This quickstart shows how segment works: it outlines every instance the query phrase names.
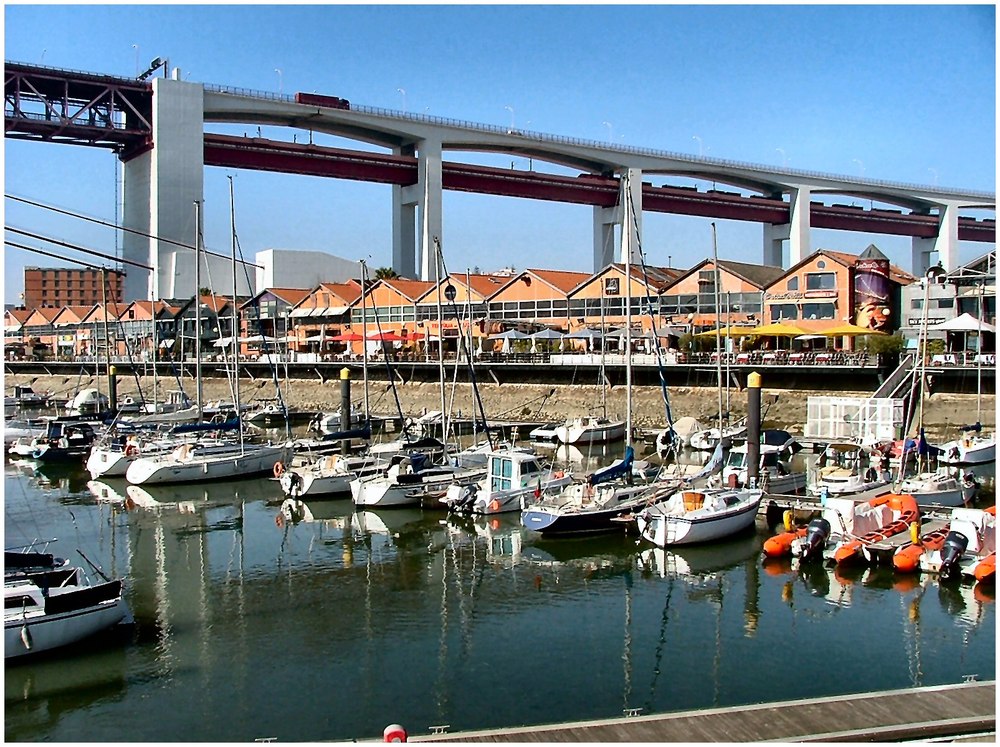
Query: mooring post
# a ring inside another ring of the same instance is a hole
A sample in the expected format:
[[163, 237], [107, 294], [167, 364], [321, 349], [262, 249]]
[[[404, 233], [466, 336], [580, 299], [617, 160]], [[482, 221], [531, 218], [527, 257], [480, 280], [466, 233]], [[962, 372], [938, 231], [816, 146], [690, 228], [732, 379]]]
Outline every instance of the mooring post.
[[[350, 369], [345, 367], [340, 370], [341, 388], [341, 408], [340, 429], [348, 432], [351, 428], [351, 392]], [[347, 455], [349, 451], [349, 439], [343, 439], [341, 442], [341, 455]]]
[[747, 454], [747, 487], [759, 487], [760, 463], [761, 415], [761, 375], [752, 371], [747, 377]]
[[113, 414], [117, 413], [118, 408], [117, 401], [117, 374], [115, 366], [110, 366], [108, 371], [109, 377], [109, 406], [110, 410]]

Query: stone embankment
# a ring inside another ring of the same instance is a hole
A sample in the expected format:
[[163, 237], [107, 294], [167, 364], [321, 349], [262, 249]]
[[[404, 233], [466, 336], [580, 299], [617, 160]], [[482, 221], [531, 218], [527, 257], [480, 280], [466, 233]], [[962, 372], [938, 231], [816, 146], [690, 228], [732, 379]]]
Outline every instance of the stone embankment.
[[[487, 414], [491, 420], [558, 421], [574, 415], [601, 414], [604, 396], [608, 417], [623, 418], [627, 407], [625, 386], [616, 386], [604, 392], [596, 385], [495, 384], [491, 382], [478, 385]], [[929, 438], [939, 441], [953, 438], [957, 427], [977, 420], [977, 395], [971, 394], [932, 393], [923, 400], [923, 421]], [[784, 428], [801, 434], [806, 422], [808, 396], [831, 396], [829, 391], [768, 389], [765, 380], [762, 400], [766, 409], [765, 426]], [[339, 379], [322, 383], [317, 380], [293, 379], [283, 389], [283, 395], [290, 406], [306, 410], [329, 411], [339, 408], [341, 387]], [[669, 389], [672, 417], [692, 416], [710, 426], [718, 410], [718, 392], [716, 388], [683, 386]], [[99, 385], [95, 377], [5, 375], [5, 390], [17, 384], [31, 384], [36, 391], [47, 391], [63, 398], [71, 398], [79, 389]], [[635, 386], [632, 395], [633, 419], [636, 428], [657, 428], [665, 423], [663, 398], [659, 387]], [[410, 383], [396, 385], [402, 411], [410, 416], [441, 409], [441, 390], [437, 383]], [[446, 386], [446, 405], [454, 412], [472, 415], [475, 405], [470, 385]], [[392, 389], [384, 382], [373, 382], [369, 391], [372, 412], [391, 416], [396, 411]], [[275, 397], [273, 380], [241, 380], [241, 402]], [[118, 396], [135, 395], [140, 390], [151, 398], [153, 389], [152, 378], [119, 377]], [[211, 378], [203, 382], [203, 400], [233, 400], [227, 380]], [[989, 430], [995, 427], [996, 396], [982, 395], [981, 420]], [[746, 393], [732, 389], [728, 395], [729, 409], [736, 420], [746, 413]], [[358, 403], [364, 398], [362, 381], [352, 381], [352, 395]], [[189, 396], [195, 397], [194, 381], [186, 378], [183, 385]], [[177, 387], [177, 381], [159, 381], [160, 392]], [[837, 396], [866, 397], [871, 393], [843, 391]], [[107, 393], [107, 380], [102, 377], [99, 388]]]

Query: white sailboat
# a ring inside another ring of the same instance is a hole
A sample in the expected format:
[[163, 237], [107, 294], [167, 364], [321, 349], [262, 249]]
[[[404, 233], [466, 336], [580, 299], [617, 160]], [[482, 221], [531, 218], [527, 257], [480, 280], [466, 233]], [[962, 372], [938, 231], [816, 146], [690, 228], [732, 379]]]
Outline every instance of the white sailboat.
[[655, 503], [642, 510], [636, 517], [640, 533], [646, 539], [660, 547], [709, 542], [727, 537], [747, 529], [754, 524], [763, 493], [760, 489], [732, 488], [694, 490], [686, 489], [675, 492], [668, 500]]
[[[241, 422], [238, 429], [239, 441], [230, 443], [204, 443], [184, 444], [163, 455], [138, 458], [130, 464], [126, 472], [126, 479], [132, 484], [147, 484], [206, 481], [248, 476], [272, 472], [276, 463], [290, 461], [292, 454], [291, 443], [271, 444], [252, 444], [245, 441]], [[232, 181], [230, 176], [231, 231], [234, 300], [233, 305], [233, 324], [234, 336], [239, 327], [238, 306], [235, 302], [237, 278], [235, 215]], [[239, 413], [239, 348], [233, 344], [233, 378], [234, 402]], [[198, 248], [201, 241], [200, 224], [199, 220]], [[201, 328], [196, 330], [196, 338], [200, 340]], [[200, 407], [201, 397], [199, 380], [198, 402]], [[200, 263], [200, 251], [196, 255], [196, 263]]]

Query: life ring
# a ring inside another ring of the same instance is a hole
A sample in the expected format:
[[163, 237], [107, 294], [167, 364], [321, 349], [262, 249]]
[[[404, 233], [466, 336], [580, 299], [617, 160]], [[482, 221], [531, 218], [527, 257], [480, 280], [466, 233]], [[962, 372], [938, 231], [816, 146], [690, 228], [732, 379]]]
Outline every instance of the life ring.
[[139, 455], [140, 451], [138, 446], [134, 444], [129, 444], [125, 450], [125, 456], [130, 457], [134, 457]]
[[280, 478], [285, 471], [285, 466], [280, 460], [274, 463], [273, 470], [273, 474], [275, 478]]
[[283, 513], [280, 509], [275, 518], [275, 523], [278, 528], [283, 528], [285, 523], [285, 518]]

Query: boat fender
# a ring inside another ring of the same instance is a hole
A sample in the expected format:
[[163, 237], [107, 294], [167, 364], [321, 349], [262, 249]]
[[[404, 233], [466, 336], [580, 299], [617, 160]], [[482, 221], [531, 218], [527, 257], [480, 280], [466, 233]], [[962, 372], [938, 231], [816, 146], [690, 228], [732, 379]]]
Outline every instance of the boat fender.
[[272, 471], [275, 478], [280, 478], [285, 471], [285, 467], [282, 461], [278, 460], [273, 466], [273, 470]]
[[493, 499], [489, 505], [490, 510], [494, 512], [498, 511], [500, 507], [500, 503], [497, 499]]
[[125, 450], [125, 455], [128, 457], [135, 457], [139, 455], [140, 451], [138, 446], [134, 444], [129, 444]]
[[23, 625], [21, 629], [20, 634], [20, 638], [25, 648], [30, 651], [32, 647], [32, 640], [30, 632], [27, 625]]
[[124, 503], [125, 508], [127, 511], [131, 511], [135, 509], [136, 505], [134, 501], [131, 497], [126, 497]]
[[65, 449], [69, 447], [69, 442], [67, 437], [64, 436], [59, 439], [58, 443], [59, 447]]
[[383, 735], [383, 739], [385, 743], [402, 742], [407, 742], [407, 734], [404, 728], [397, 724], [391, 724], [384, 729]]
[[791, 531], [793, 526], [793, 511], [789, 509], [783, 512], [783, 525], [786, 531]]
[[911, 542], [915, 545], [920, 545], [920, 526], [919, 522], [915, 521], [909, 524]]

